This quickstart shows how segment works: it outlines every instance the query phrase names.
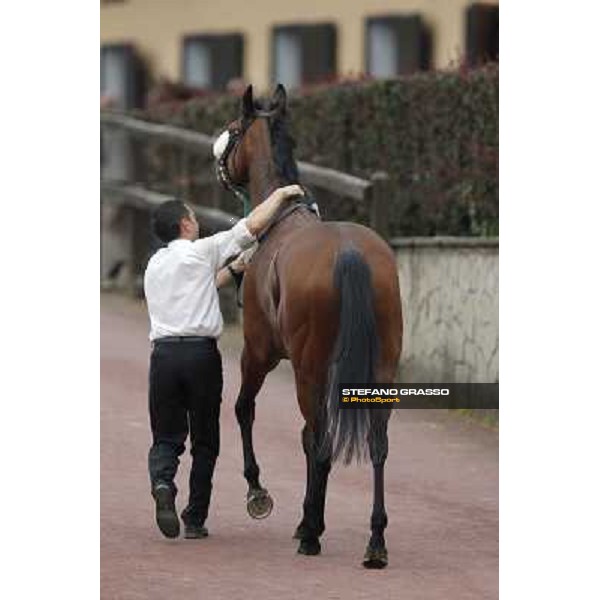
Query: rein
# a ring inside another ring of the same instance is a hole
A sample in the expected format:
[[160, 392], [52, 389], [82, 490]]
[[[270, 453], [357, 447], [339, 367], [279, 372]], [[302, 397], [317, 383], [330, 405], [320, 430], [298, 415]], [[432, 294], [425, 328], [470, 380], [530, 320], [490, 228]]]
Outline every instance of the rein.
[[320, 219], [319, 215], [314, 202], [310, 203], [303, 201], [295, 201], [295, 202], [286, 207], [279, 215], [277, 215], [257, 237], [258, 244], [262, 243], [267, 236], [275, 226], [297, 210], [304, 207], [312, 212]]

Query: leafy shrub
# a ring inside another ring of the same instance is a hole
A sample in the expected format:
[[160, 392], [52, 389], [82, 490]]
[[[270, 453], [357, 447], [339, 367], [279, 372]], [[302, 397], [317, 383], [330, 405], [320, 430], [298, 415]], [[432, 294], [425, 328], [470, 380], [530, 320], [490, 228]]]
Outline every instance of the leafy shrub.
[[[480, 68], [471, 70], [464, 68], [448, 71], [432, 71], [395, 79], [344, 82], [302, 89], [292, 94], [289, 101], [290, 129], [297, 142], [296, 158], [368, 178], [376, 171], [386, 171], [390, 177], [390, 230], [393, 235], [498, 235], [498, 105], [499, 71], [497, 64], [492, 63]], [[141, 117], [213, 134], [238, 115], [239, 98], [228, 95], [195, 99], [185, 102], [157, 106], [142, 113]], [[349, 200], [317, 193], [328, 219], [366, 221], [368, 211]], [[156, 159], [152, 162], [157, 173], [147, 178], [159, 181], [166, 176], [159, 174], [161, 161], [174, 160], [163, 147], [161, 159]], [[198, 170], [203, 166], [192, 162]]]

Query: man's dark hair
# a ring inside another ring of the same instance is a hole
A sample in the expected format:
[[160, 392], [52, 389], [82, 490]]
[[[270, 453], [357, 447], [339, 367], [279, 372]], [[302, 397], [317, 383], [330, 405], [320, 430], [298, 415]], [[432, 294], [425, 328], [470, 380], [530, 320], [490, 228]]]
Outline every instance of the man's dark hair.
[[189, 211], [186, 205], [181, 200], [171, 200], [163, 203], [154, 211], [153, 218], [153, 230], [155, 234], [162, 242], [167, 243], [180, 237], [180, 222], [182, 218], [189, 215]]

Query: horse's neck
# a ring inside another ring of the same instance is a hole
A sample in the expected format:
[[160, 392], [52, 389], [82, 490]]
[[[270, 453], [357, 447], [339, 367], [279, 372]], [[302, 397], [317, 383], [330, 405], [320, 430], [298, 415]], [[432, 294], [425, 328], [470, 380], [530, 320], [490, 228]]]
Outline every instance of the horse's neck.
[[254, 207], [266, 200], [271, 193], [276, 189], [287, 184], [275, 173], [272, 166], [268, 163], [262, 163], [255, 161], [250, 165], [249, 192], [252, 206]]
[[[252, 207], [255, 207], [266, 199], [275, 189], [290, 184], [278, 175], [272, 163], [267, 161], [259, 161], [257, 160], [252, 162], [249, 169], [249, 191]], [[277, 229], [277, 234], [281, 231], [287, 232], [291, 229], [313, 224], [319, 220], [311, 211], [300, 209], [287, 216], [284, 216], [283, 223], [280, 219], [289, 207], [289, 203], [283, 203], [271, 220], [272, 225], [267, 226], [269, 235], [271, 235], [271, 229]]]

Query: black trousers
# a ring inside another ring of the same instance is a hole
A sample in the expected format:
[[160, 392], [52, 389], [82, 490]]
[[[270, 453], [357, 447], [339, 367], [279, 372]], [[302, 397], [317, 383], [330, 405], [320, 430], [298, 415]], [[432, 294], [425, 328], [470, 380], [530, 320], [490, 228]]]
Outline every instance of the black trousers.
[[167, 484], [177, 493], [174, 481], [179, 463], [179, 456], [184, 452], [186, 437], [190, 434], [192, 463], [189, 481], [189, 502], [182, 514], [183, 522], [203, 524], [207, 516], [212, 488], [212, 479], [220, 444], [219, 418], [222, 395], [222, 365], [220, 352], [214, 339], [206, 338], [194, 341], [155, 343], [151, 354], [149, 378], [149, 408], [153, 442], [149, 452], [148, 464], [152, 490], [160, 483]]

